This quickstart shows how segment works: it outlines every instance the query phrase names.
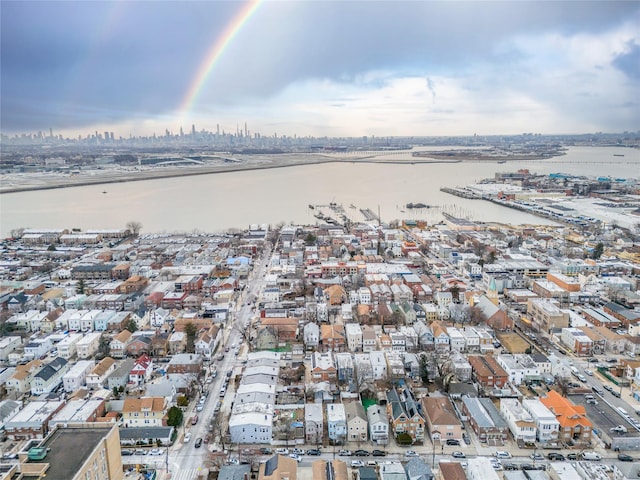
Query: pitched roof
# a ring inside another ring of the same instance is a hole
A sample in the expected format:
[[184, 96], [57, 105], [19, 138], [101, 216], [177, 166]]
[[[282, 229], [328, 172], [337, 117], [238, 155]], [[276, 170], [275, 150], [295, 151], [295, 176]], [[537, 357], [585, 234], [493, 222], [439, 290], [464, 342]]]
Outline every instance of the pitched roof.
[[585, 407], [581, 405], [576, 405], [566, 398], [561, 396], [559, 393], [554, 390], [550, 390], [545, 397], [540, 398], [540, 400], [549, 410], [555, 414], [556, 418], [560, 424], [561, 428], [566, 427], [572, 427], [577, 425], [588, 426], [592, 426], [592, 422], [587, 417]]
[[100, 376], [104, 375], [110, 368], [114, 365], [115, 361], [112, 357], [106, 357], [98, 363], [94, 368], [91, 373]]
[[424, 397], [422, 400], [425, 414], [429, 419], [432, 425], [460, 425], [460, 422], [454, 412], [453, 406], [448, 398], [444, 397]]
[[143, 397], [141, 398], [126, 398], [123, 405], [123, 412], [139, 412], [144, 411], [159, 412], [163, 412], [165, 403], [164, 398], [160, 397]]

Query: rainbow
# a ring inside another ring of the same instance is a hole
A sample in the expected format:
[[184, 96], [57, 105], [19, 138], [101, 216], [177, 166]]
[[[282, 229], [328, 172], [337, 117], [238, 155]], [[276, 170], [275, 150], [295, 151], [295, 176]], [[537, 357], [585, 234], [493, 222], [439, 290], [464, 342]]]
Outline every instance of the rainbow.
[[260, 6], [263, 0], [249, 0], [228, 25], [209, 50], [205, 58], [199, 66], [197, 73], [184, 98], [179, 109], [180, 115], [182, 117], [189, 113], [193, 104], [200, 93], [208, 78], [218, 61], [238, 33]]

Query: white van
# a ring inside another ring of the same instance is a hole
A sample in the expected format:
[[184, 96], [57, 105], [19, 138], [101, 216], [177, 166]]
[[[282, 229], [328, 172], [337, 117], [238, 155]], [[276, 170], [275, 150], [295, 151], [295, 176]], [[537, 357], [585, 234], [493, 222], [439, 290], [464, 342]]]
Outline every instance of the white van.
[[600, 461], [601, 457], [598, 453], [594, 452], [582, 452], [581, 456], [583, 460], [594, 461]]
[[496, 451], [495, 456], [497, 458], [508, 459], [512, 457], [512, 456], [509, 452], [505, 451]]

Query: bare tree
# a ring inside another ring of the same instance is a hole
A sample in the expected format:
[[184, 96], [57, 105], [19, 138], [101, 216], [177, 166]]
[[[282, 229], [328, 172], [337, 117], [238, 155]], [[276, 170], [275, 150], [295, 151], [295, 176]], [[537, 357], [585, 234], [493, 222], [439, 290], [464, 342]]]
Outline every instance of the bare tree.
[[126, 229], [130, 231], [132, 236], [138, 236], [142, 228], [142, 223], [137, 221], [130, 221], [125, 225]]

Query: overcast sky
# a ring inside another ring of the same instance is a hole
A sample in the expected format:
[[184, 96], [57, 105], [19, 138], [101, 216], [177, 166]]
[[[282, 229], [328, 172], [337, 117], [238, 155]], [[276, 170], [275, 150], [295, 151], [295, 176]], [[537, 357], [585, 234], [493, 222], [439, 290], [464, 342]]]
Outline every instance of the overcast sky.
[[189, 131], [193, 123], [199, 129], [234, 131], [246, 122], [252, 132], [324, 136], [397, 135], [469, 135], [476, 134], [617, 132], [640, 129], [640, 2], [579, 1], [553, 2], [495, 1], [402, 2], [392, 1], [264, 1], [239, 30], [209, 76], [189, 112], [180, 109], [208, 52], [244, 6], [244, 2], [124, 1], [1, 1], [1, 133], [48, 131], [72, 135], [108, 130], [120, 135]]

